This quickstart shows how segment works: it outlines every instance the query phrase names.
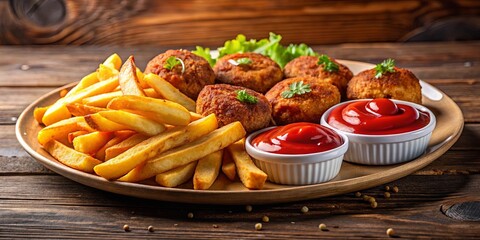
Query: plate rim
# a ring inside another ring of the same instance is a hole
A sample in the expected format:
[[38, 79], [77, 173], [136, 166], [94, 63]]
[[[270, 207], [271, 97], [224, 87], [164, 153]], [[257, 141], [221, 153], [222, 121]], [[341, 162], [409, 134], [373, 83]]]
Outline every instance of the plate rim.
[[[443, 98], [439, 101], [449, 101], [456, 106], [456, 111], [460, 113], [461, 122], [454, 131], [454, 134], [449, 136], [440, 143], [435, 145], [436, 149], [413, 160], [405, 163], [394, 165], [387, 170], [353, 178], [331, 181], [318, 184], [298, 186], [286, 186], [282, 188], [258, 190], [199, 190], [180, 188], [170, 188], [159, 186], [155, 186], [138, 183], [131, 183], [107, 180], [99, 176], [74, 169], [64, 165], [51, 157], [47, 158], [34, 150], [24, 138], [22, 127], [28, 119], [33, 120], [33, 111], [35, 107], [61, 90], [74, 86], [78, 82], [74, 82], [55, 89], [41, 96], [24, 109], [16, 121], [15, 132], [17, 139], [26, 152], [45, 167], [56, 173], [81, 184], [108, 192], [142, 198], [165, 201], [188, 203], [233, 205], [240, 204], [265, 204], [289, 202], [323, 197], [342, 194], [381, 185], [403, 177], [426, 166], [434, 161], [449, 149], [458, 139], [463, 131], [464, 119], [459, 106], [449, 97], [445, 93], [430, 85], [434, 89], [443, 94]], [[358, 64], [368, 67], [375, 66], [369, 63], [349, 60], [339, 60], [348, 64]], [[329, 190], [338, 187], [344, 187], [332, 194], [324, 193], [316, 193], [318, 189]], [[354, 179], [361, 183], [345, 186]], [[408, 169], [405, 171], [396, 172], [400, 166]], [[142, 191], [153, 191], [154, 194], [146, 194]], [[282, 194], [281, 198], [272, 196]], [[290, 193], [302, 193], [292, 195]], [[253, 199], [251, 195], [256, 195]]]

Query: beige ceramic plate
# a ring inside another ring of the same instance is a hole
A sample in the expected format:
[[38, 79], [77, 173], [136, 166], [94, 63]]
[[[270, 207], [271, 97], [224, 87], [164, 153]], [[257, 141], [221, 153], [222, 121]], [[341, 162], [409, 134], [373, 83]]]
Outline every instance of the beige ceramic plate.
[[[341, 194], [360, 190], [384, 184], [405, 176], [422, 168], [429, 164], [446, 152], [456, 141], [459, 137], [463, 128], [463, 116], [458, 106], [447, 96], [437, 89], [422, 81], [423, 104], [435, 113], [437, 120], [437, 125], [434, 131], [426, 153], [418, 158], [407, 163], [389, 166], [367, 166], [352, 164], [344, 162], [337, 177], [326, 183], [303, 186], [289, 186], [266, 183], [264, 190], [246, 190], [239, 181], [231, 182], [221, 174], [210, 190], [201, 191], [192, 189], [191, 183], [183, 185], [179, 188], [168, 188], [157, 186], [153, 182], [133, 183], [128, 183], [113, 181], [108, 181], [95, 175], [77, 171], [58, 162], [42, 149], [36, 139], [37, 133], [41, 128], [33, 118], [33, 111], [35, 107], [49, 105], [58, 99], [60, 89], [72, 87], [73, 84], [55, 90], [43, 96], [26, 108], [19, 118], [16, 125], [16, 135], [23, 148], [40, 163], [51, 170], [72, 180], [91, 187], [115, 193], [143, 198], [189, 203], [226, 204], [261, 204], [285, 202], [317, 198]], [[355, 74], [362, 70], [370, 68], [374, 65], [366, 63], [350, 61], [340, 61], [349, 67]]]

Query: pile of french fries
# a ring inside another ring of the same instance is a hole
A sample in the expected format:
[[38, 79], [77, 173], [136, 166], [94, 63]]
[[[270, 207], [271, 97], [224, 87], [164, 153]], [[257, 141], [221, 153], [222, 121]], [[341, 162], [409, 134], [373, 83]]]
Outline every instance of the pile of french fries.
[[46, 126], [38, 132], [38, 141], [56, 160], [72, 168], [89, 173], [94, 173], [109, 180], [136, 182], [155, 177], [156, 182], [161, 186], [174, 187], [193, 179], [193, 188], [200, 190], [209, 189], [215, 181], [221, 170], [233, 182], [237, 176], [248, 189], [262, 189], [267, 178], [266, 174], [256, 167], [249, 155], [245, 152], [244, 143], [245, 131], [241, 123], [235, 122], [219, 128], [215, 115], [202, 116], [195, 113], [195, 101], [185, 95], [167, 81], [154, 74], [145, 75], [136, 66], [132, 55], [123, 64], [121, 59], [117, 54], [113, 54], [102, 63], [96, 71], [86, 76], [72, 89], [60, 92], [60, 99], [50, 106], [36, 108], [34, 112], [35, 119]]

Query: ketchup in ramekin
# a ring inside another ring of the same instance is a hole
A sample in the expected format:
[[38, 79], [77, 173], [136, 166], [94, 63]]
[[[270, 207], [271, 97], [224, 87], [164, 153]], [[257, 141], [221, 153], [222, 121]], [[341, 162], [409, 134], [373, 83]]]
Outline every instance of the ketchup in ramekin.
[[322, 152], [330, 150], [341, 146], [344, 142], [341, 136], [334, 131], [318, 124], [303, 122], [299, 122], [277, 127], [261, 133], [252, 140], [252, 144], [255, 148], [266, 152], [282, 154], [305, 154]]
[[396, 134], [414, 131], [422, 128], [428, 125], [430, 121], [430, 117], [428, 113], [411, 106], [405, 104], [397, 103], [385, 98], [372, 99], [374, 100], [357, 101], [340, 106], [332, 110], [327, 119], [328, 124], [335, 128], [345, 132], [355, 133], [359, 134], [378, 135]]

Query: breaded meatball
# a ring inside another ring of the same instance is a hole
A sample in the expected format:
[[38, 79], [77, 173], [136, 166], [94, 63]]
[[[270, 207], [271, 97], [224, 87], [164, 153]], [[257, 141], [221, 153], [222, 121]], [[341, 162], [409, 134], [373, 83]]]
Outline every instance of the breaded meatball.
[[[322, 114], [330, 107], [340, 102], [341, 96], [337, 87], [327, 82], [311, 77], [297, 77], [283, 80], [270, 89], [265, 95], [272, 107], [273, 114], [272, 115], [274, 120], [277, 125], [283, 125], [295, 122], [308, 122], [319, 123]], [[303, 82], [304, 85], [309, 85], [310, 91], [303, 94], [295, 94], [290, 98], [282, 96], [282, 92], [291, 91], [290, 87], [292, 83]]]
[[381, 77], [375, 79], [376, 71], [377, 70], [373, 69], [363, 71], [354, 76], [348, 85], [347, 96], [350, 99], [375, 98], [389, 98], [413, 102], [416, 103], [421, 104], [422, 100], [421, 88], [419, 80], [413, 73], [406, 69], [394, 67], [394, 72], [383, 73]]
[[[216, 114], [219, 126], [223, 126], [232, 122], [240, 121], [247, 132], [252, 132], [270, 125], [271, 119], [271, 107], [264, 95], [247, 88], [225, 84], [207, 85], [199, 94], [196, 105], [196, 112], [203, 115], [207, 115], [212, 113]], [[257, 99], [257, 103], [249, 103], [243, 102], [237, 99], [237, 95], [239, 90], [245, 90], [250, 95]]]
[[[205, 85], [214, 84], [215, 79], [215, 75], [210, 65], [205, 59], [186, 50], [169, 50], [164, 53], [158, 55], [149, 61], [145, 70], [145, 74], [150, 73], [155, 73], [169, 82], [183, 93], [192, 99], [196, 99], [199, 93]], [[182, 60], [185, 66], [184, 72], [182, 74], [182, 64], [177, 64], [171, 70], [165, 67], [166, 62], [171, 56]]]
[[287, 63], [284, 69], [284, 74], [286, 78], [299, 77], [303, 77], [307, 76], [319, 78], [332, 84], [338, 87], [343, 96], [345, 96], [346, 91], [348, 83], [353, 76], [353, 74], [349, 68], [344, 65], [339, 63], [335, 59], [328, 57], [331, 61], [338, 65], [338, 71], [331, 71], [324, 70], [324, 64], [318, 64], [319, 60], [319, 57], [313, 56], [300, 56]]
[[[268, 57], [257, 53], [237, 53], [224, 56], [218, 60], [213, 69], [215, 73], [217, 83], [223, 83], [245, 87], [261, 93], [265, 93], [274, 85], [283, 79], [283, 74], [279, 65]], [[246, 64], [238, 64], [242, 59], [248, 63]]]

